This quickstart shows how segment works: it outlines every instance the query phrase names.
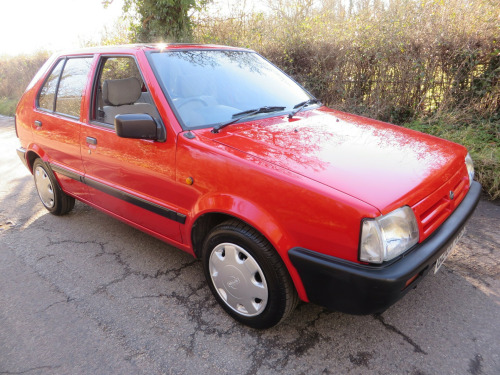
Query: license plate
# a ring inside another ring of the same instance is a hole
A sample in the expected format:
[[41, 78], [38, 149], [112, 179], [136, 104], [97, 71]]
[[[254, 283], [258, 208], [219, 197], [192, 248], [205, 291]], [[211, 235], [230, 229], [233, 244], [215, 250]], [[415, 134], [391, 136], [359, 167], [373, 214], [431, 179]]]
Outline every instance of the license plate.
[[465, 233], [465, 227], [464, 227], [453, 241], [447, 248], [444, 253], [440, 255], [435, 264], [434, 274], [437, 273], [440, 268], [449, 255], [455, 250], [457, 244], [463, 236]]

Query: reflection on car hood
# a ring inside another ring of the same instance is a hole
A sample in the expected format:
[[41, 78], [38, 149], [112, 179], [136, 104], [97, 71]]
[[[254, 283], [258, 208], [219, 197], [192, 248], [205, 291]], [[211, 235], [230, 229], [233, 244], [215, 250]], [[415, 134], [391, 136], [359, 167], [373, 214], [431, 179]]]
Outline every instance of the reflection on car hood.
[[270, 119], [236, 125], [225, 129], [215, 135], [209, 134], [209, 130], [201, 132], [215, 141], [275, 164], [360, 199], [376, 207], [384, 213], [400, 204], [414, 204], [432, 192], [437, 186], [441, 186], [463, 164], [466, 151], [462, 146], [434, 137], [400, 127], [365, 118], [323, 108], [324, 109], [305, 112], [301, 118], [274, 117]]

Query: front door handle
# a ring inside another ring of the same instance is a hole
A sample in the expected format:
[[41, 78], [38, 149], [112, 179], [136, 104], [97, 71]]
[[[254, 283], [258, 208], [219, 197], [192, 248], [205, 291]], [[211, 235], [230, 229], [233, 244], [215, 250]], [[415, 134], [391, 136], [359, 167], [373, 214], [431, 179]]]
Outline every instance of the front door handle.
[[42, 122], [38, 120], [36, 120], [35, 119], [34, 124], [37, 128], [41, 128], [42, 126]]
[[92, 137], [86, 137], [86, 140], [87, 144], [96, 145], [97, 143], [97, 139]]

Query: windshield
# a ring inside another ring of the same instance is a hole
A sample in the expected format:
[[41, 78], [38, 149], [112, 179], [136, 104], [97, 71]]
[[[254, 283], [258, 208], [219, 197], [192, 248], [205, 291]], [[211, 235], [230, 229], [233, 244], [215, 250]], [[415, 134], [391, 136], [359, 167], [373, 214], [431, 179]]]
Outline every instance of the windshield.
[[[217, 125], [233, 120], [233, 115], [246, 111], [264, 107], [285, 107], [281, 112], [292, 111], [294, 106], [298, 103], [311, 99], [311, 95], [291, 79], [266, 60], [254, 52], [214, 50], [185, 50], [153, 53], [149, 55], [158, 79], [168, 97], [184, 127], [192, 129]], [[255, 118], [274, 116], [279, 112], [273, 113], [256, 113]]]

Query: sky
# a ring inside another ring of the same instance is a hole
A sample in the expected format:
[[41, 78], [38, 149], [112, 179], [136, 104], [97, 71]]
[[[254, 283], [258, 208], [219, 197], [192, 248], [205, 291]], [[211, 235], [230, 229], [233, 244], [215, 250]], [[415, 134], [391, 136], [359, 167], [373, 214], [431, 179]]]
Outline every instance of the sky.
[[[60, 50], [77, 48], [82, 47], [84, 42], [92, 40], [98, 42], [105, 26], [112, 29], [122, 14], [123, 0], [115, 0], [106, 10], [102, 4], [102, 0], [2, 0], [0, 4], [0, 56], [5, 55], [15, 56], [21, 54], [30, 54], [42, 50], [53, 52]], [[268, 0], [215, 0], [210, 10], [219, 13], [236, 6], [240, 8], [245, 4], [245, 9], [261, 9]]]
[[105, 10], [100, 0], [2, 0], [0, 7], [0, 55], [8, 55], [29, 54], [41, 50], [55, 51], [68, 48], [82, 47], [83, 41], [95, 39], [99, 41], [99, 36], [105, 25], [112, 26], [117, 21], [121, 14], [123, 0], [116, 0]]

